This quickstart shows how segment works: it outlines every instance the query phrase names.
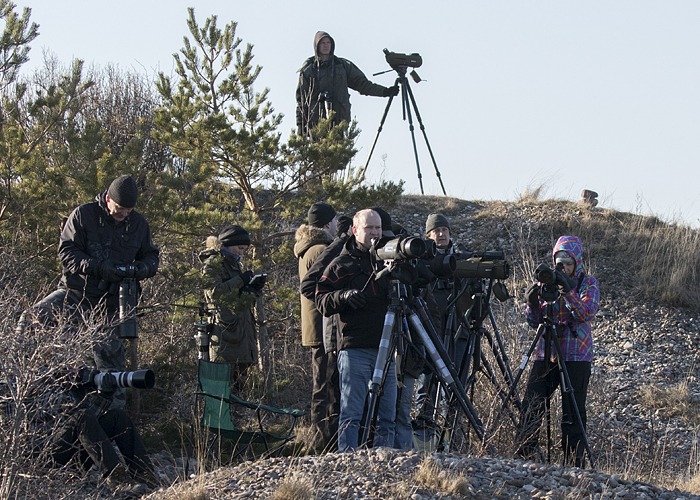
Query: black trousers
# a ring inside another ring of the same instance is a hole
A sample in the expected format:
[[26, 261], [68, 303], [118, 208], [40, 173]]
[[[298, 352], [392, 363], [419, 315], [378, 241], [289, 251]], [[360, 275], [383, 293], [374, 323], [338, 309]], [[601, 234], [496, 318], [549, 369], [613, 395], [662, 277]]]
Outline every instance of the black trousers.
[[[542, 361], [534, 361], [528, 377], [520, 418], [520, 433], [517, 440], [519, 447], [517, 454], [524, 457], [533, 456], [539, 441], [538, 437], [545, 411], [545, 402], [560, 385], [560, 373], [557, 363]], [[583, 429], [579, 426], [568, 395], [562, 395], [562, 448], [565, 463], [581, 467], [583, 463], [585, 448], [583, 440], [583, 431], [587, 423], [586, 404], [587, 390], [591, 372], [591, 362], [580, 362], [567, 361], [565, 365], [571, 381], [575, 399], [581, 418]]]
[[132, 475], [143, 474], [153, 468], [140, 435], [126, 412], [120, 409], [111, 409], [98, 418], [94, 411], [87, 409], [80, 409], [70, 416], [52, 437], [50, 447], [50, 457], [55, 466], [66, 465], [77, 453], [82, 466], [87, 470], [94, 462], [105, 477], [121, 462], [111, 441], [116, 443]]
[[316, 434], [320, 436], [323, 441], [315, 444], [320, 445], [330, 451], [337, 449], [337, 439], [339, 419], [340, 403], [339, 376], [337, 365], [337, 354], [333, 352], [327, 354], [322, 346], [317, 348], [312, 348], [312, 374], [313, 382], [310, 415], [312, 428]]

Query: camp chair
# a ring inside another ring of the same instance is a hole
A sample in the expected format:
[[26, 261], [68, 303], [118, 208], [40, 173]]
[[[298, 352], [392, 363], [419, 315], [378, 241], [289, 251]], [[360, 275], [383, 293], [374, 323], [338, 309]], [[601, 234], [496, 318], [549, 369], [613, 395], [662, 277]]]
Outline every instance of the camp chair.
[[[230, 374], [231, 366], [227, 363], [216, 363], [199, 360], [198, 379], [199, 390], [196, 394], [199, 400], [204, 399], [204, 408], [201, 426], [214, 435], [214, 439], [207, 447], [207, 454], [212, 452], [217, 442], [222, 438], [229, 440], [233, 443], [234, 448], [230, 461], [242, 455], [250, 453], [254, 459], [256, 455], [253, 445], [260, 445], [265, 450], [257, 455], [264, 456], [281, 455], [286, 445], [293, 437], [293, 431], [298, 418], [304, 416], [304, 411], [296, 409], [282, 409], [243, 400], [231, 393], [230, 380]], [[286, 434], [282, 435], [272, 434], [264, 429], [264, 417], [272, 414], [287, 415], [292, 418], [291, 426]], [[235, 429], [231, 417], [231, 407], [246, 408], [255, 412], [255, 422], [246, 429]]]

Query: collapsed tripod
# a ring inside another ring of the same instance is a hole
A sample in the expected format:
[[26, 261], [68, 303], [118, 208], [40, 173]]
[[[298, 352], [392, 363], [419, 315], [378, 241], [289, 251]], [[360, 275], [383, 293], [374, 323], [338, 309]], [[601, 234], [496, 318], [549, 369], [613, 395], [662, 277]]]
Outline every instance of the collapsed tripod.
[[[484, 440], [484, 430], [483, 425], [458, 378], [447, 353], [439, 340], [436, 332], [425, 311], [425, 305], [420, 297], [414, 297], [420, 317], [409, 306], [406, 301], [407, 297], [406, 286], [394, 278], [389, 295], [390, 302], [386, 314], [375, 367], [370, 384], [366, 416], [361, 444], [367, 445], [372, 422], [373, 421], [378, 399], [381, 394], [395, 352], [403, 353], [406, 340], [410, 342], [411, 334], [416, 335], [425, 347], [428, 356], [440, 380], [450, 392], [461, 408], [479, 438]], [[428, 330], [422, 325], [421, 318], [427, 326]]]
[[[431, 147], [426, 133], [424, 125], [408, 80], [406, 76], [407, 68], [406, 64], [392, 64], [396, 60], [391, 58], [397, 54], [384, 50], [388, 60], [398, 75], [394, 85], [400, 87], [403, 116], [404, 122], [408, 117], [409, 128], [412, 140], [413, 148], [421, 194], [424, 194], [422, 178], [411, 111], [411, 104], [414, 111], [424, 138], [438, 179], [443, 193], [446, 196], [446, 191]], [[363, 174], [366, 172], [378, 139], [381, 132], [393, 100], [395, 96], [391, 96], [386, 106], [382, 117], [370, 151], [363, 170]], [[412, 70], [411, 75], [417, 83], [421, 78]], [[375, 76], [385, 72], [381, 72], [374, 75]], [[409, 61], [409, 64], [416, 66]]]
[[[545, 361], [547, 365], [545, 372], [545, 376], [554, 368], [550, 366], [551, 352], [551, 347], [553, 344], [556, 354], [556, 362], [559, 373], [559, 385], [561, 393], [562, 404], [565, 404], [568, 397], [569, 414], [575, 416], [575, 422], [579, 427], [585, 449], [592, 467], [595, 467], [595, 462], [575, 397], [573, 388], [562, 352], [555, 324], [553, 320], [553, 304], [556, 298], [546, 301], [544, 318], [537, 330], [535, 337], [522, 361], [510, 387], [508, 398], [512, 397], [516, 390], [517, 385], [533, 353], [537, 348], [540, 340], [544, 335], [545, 347]], [[547, 423], [547, 461], [550, 462], [552, 441], [551, 436], [550, 419], [551, 411], [550, 404], [551, 396], [547, 396], [546, 401], [546, 407], [545, 411]], [[502, 414], [507, 403], [506, 399], [497, 416]]]

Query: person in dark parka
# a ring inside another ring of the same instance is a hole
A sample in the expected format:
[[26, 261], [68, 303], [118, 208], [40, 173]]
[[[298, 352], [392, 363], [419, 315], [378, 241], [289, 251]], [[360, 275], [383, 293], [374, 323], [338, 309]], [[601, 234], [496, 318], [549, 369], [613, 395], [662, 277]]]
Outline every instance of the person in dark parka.
[[372, 82], [366, 78], [362, 71], [349, 60], [335, 56], [335, 42], [327, 32], [319, 31], [314, 38], [314, 56], [307, 59], [299, 71], [300, 75], [296, 93], [297, 106], [296, 113], [298, 135], [308, 135], [321, 118], [327, 118], [330, 111], [336, 112], [332, 124], [336, 125], [343, 121], [351, 122], [349, 87], [364, 95], [385, 97], [398, 95], [399, 90], [398, 86], [386, 87]]

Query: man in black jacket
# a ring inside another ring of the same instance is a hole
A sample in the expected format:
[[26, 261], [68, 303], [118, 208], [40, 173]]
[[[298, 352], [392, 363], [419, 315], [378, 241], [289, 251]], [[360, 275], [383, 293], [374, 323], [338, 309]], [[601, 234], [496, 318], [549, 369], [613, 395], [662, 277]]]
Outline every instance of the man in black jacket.
[[[33, 309], [43, 323], [55, 320], [55, 315], [65, 309], [76, 315], [98, 308], [106, 312], [108, 324], [112, 324], [118, 318], [119, 302], [119, 284], [126, 276], [125, 265], [134, 265], [134, 277], [138, 282], [156, 275], [159, 263], [159, 250], [152, 242], [149, 225], [142, 215], [133, 210], [138, 197], [138, 189], [133, 177], [122, 175], [113, 181], [106, 192], [97, 195], [95, 201], [81, 205], [72, 212], [65, 224], [60, 237], [58, 256], [63, 266], [63, 273], [57, 290], [35, 305]], [[126, 367], [124, 341], [118, 338], [118, 327], [110, 327], [107, 337], [94, 345], [93, 354], [95, 365], [100, 371], [125, 371]], [[125, 403], [123, 389], [115, 395], [114, 406], [123, 408]]]
[[[338, 446], [339, 451], [350, 451], [357, 448], [359, 430], [370, 379], [373, 374], [389, 300], [390, 281], [386, 276], [377, 280], [374, 275], [369, 251], [373, 239], [382, 237], [381, 217], [374, 210], [366, 209], [358, 212], [353, 219], [353, 235], [349, 238], [339, 256], [332, 261], [317, 282], [316, 305], [326, 318], [338, 313], [342, 335], [339, 346], [338, 367], [340, 375], [341, 401]], [[376, 432], [374, 439], [374, 446], [393, 446], [395, 429], [397, 387], [393, 361], [389, 368], [383, 394], [379, 401]]]
[[334, 55], [335, 43], [333, 39], [327, 32], [318, 31], [314, 39], [314, 56], [307, 59], [299, 71], [300, 75], [296, 93], [297, 108], [296, 113], [298, 135], [308, 135], [310, 131], [318, 122], [320, 118], [327, 118], [331, 110], [335, 113], [333, 124], [337, 125], [344, 120], [350, 123], [351, 117], [348, 87], [364, 95], [388, 97], [398, 95], [399, 86], [387, 87], [369, 81], [360, 69], [347, 59], [340, 58]]

